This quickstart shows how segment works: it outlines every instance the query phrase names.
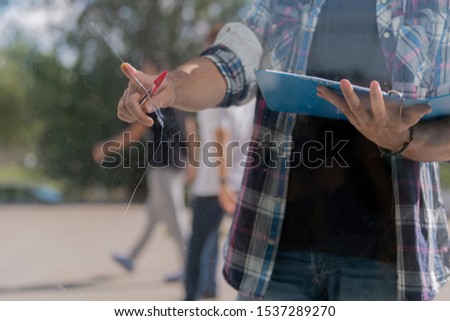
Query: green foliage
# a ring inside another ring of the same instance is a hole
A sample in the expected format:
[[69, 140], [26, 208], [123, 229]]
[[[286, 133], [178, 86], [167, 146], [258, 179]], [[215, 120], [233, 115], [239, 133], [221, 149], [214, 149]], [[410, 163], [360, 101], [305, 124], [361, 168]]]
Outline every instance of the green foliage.
[[73, 70], [67, 70], [58, 65], [54, 58], [41, 56], [35, 59], [33, 77], [35, 84], [32, 91], [34, 96], [36, 115], [45, 122], [39, 138], [38, 155], [44, 170], [50, 177], [66, 180], [73, 189], [79, 190], [88, 186], [99, 185], [115, 186], [133, 183], [135, 179], [130, 176], [130, 169], [102, 169], [92, 159], [92, 149], [97, 142], [107, 139], [111, 134], [124, 128], [125, 124], [119, 121], [115, 115], [116, 104], [126, 83], [123, 77], [119, 77], [118, 71], [113, 71], [108, 67], [109, 63], [102, 64], [90, 73], [83, 76]]
[[442, 188], [446, 190], [450, 190], [450, 164], [448, 163], [440, 163], [440, 174], [441, 184]]
[[[27, 64], [26, 56], [21, 47], [18, 46], [6, 51], [0, 52], [0, 69], [2, 77], [0, 77], [0, 113], [2, 116], [0, 119], [0, 146], [5, 147], [17, 144], [21, 145], [26, 144], [29, 139], [32, 130], [29, 126], [32, 112], [32, 108], [28, 94], [31, 88], [30, 77], [30, 73]], [[19, 54], [22, 54], [22, 58], [16, 59]]]
[[[200, 45], [208, 24], [218, 21], [224, 22], [236, 19], [236, 14], [243, 1], [224, 0], [220, 1], [198, 0], [183, 1], [93, 0], [88, 2], [74, 30], [69, 31], [53, 52], [46, 54], [38, 53], [33, 47], [22, 45], [0, 53], [0, 69], [3, 75], [0, 81], [0, 111], [2, 115], [0, 122], [2, 144], [28, 144], [36, 150], [41, 168], [49, 177], [65, 181], [74, 195], [91, 186], [105, 186], [110, 187], [129, 186], [131, 190], [142, 175], [145, 152], [141, 149], [130, 154], [126, 152], [123, 159], [132, 168], [101, 168], [92, 159], [92, 148], [99, 142], [105, 140], [124, 128], [126, 124], [116, 118], [117, 103], [128, 83], [119, 68], [121, 61], [113, 51], [117, 50], [124, 59], [136, 65], [143, 56], [155, 57], [163, 63], [165, 68], [171, 68], [200, 53]], [[69, 53], [78, 57], [72, 67], [63, 67], [60, 58]], [[6, 65], [2, 66], [3, 59], [9, 60]], [[73, 1], [71, 5], [75, 5], [79, 1]]]

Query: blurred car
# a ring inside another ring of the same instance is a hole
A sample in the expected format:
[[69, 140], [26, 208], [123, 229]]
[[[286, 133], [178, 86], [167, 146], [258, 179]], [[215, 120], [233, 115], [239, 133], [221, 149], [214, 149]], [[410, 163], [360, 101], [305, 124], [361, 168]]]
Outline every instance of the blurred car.
[[63, 197], [61, 192], [55, 188], [43, 185], [39, 185], [19, 183], [0, 183], [0, 203], [35, 203], [54, 204], [63, 202]]

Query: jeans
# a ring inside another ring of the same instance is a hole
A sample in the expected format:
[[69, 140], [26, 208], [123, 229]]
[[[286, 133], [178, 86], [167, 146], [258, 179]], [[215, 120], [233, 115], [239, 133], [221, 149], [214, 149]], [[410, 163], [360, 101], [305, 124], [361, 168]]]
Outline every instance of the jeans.
[[141, 254], [143, 249], [148, 243], [155, 230], [155, 227], [160, 223], [166, 224], [170, 233], [174, 238], [179, 250], [181, 261], [184, 262], [186, 255], [185, 250], [187, 231], [186, 227], [187, 217], [184, 199], [184, 172], [178, 169], [171, 167], [165, 168], [152, 168], [146, 177], [149, 196], [146, 203], [148, 218], [145, 228], [137, 242], [134, 246], [129, 256], [134, 260]]
[[223, 211], [219, 203], [217, 196], [210, 196], [206, 197], [195, 197], [192, 203], [193, 218], [192, 225], [192, 233], [188, 248], [186, 267], [186, 273], [185, 286], [186, 300], [195, 300], [202, 296], [211, 296], [215, 295], [216, 289], [216, 278], [215, 278], [218, 256], [218, 229], [223, 216]]
[[[304, 301], [317, 300], [321, 301], [354, 300], [362, 300], [366, 301], [377, 300], [396, 300], [397, 294], [397, 273], [395, 264], [391, 264], [365, 258], [349, 256], [342, 256], [319, 252], [297, 251], [280, 251], [277, 256], [274, 269], [263, 300], [275, 301], [280, 300], [299, 300]], [[239, 294], [237, 300], [252, 300]]]

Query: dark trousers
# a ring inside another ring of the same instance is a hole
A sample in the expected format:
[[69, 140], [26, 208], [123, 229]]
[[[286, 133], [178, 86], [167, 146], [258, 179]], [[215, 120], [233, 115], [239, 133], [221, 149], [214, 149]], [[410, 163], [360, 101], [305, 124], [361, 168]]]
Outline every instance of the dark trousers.
[[185, 284], [186, 300], [195, 300], [203, 296], [215, 295], [216, 289], [216, 282], [215, 275], [217, 266], [218, 252], [218, 229], [223, 217], [223, 211], [219, 203], [217, 196], [209, 196], [207, 197], [194, 197], [192, 204], [193, 217], [192, 226], [192, 234], [189, 242], [187, 255]]

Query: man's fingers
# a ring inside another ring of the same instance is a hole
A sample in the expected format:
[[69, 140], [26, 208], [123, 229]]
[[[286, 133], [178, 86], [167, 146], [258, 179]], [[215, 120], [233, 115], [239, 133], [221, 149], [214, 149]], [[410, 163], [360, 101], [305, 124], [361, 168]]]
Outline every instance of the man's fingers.
[[131, 81], [129, 83], [128, 89], [122, 98], [119, 102], [118, 109], [118, 117], [123, 120], [129, 122], [139, 121], [141, 123], [147, 126], [153, 126], [153, 120], [144, 113], [143, 107], [139, 103], [139, 99], [140, 93], [139, 93], [137, 85]]
[[136, 120], [127, 112], [122, 111], [124, 110], [119, 109], [117, 115], [117, 116], [119, 119], [128, 123], [132, 123]]
[[318, 96], [326, 100], [338, 108], [342, 113], [346, 115], [350, 122], [356, 121], [356, 120], [353, 113], [350, 109], [344, 97], [341, 96], [332, 91], [327, 88], [322, 86], [318, 86], [317, 88], [317, 92]]
[[130, 114], [132, 116], [138, 121], [143, 124], [147, 126], [153, 126], [153, 120], [145, 113], [148, 111], [146, 107], [144, 111], [144, 108], [139, 104], [140, 96], [137, 86], [134, 83], [130, 82], [128, 93], [126, 98], [125, 103], [126, 108]]
[[131, 81], [135, 81], [135, 78], [137, 78], [139, 71], [134, 68], [133, 66], [128, 63], [122, 63], [121, 65], [121, 69], [125, 76]]
[[120, 110], [117, 115], [119, 119], [128, 123], [133, 123], [137, 120], [138, 121], [146, 126], [150, 127], [153, 126], [154, 122], [152, 118], [146, 115], [145, 118], [139, 119], [135, 118], [137, 117], [132, 116], [127, 112], [122, 111]]
[[359, 112], [361, 109], [361, 102], [359, 98], [353, 90], [353, 88], [351, 84], [348, 80], [344, 79], [340, 81], [340, 83], [341, 89], [350, 109], [354, 112]]
[[342, 111], [348, 110], [348, 108], [344, 98], [331, 91], [327, 88], [322, 86], [318, 86], [317, 88], [317, 92], [318, 96], [326, 100], [331, 103], [337, 107]]
[[401, 117], [402, 117], [403, 122], [409, 126], [412, 126], [419, 122], [423, 117], [424, 116], [432, 111], [432, 107], [426, 104], [422, 104], [418, 105], [411, 106], [405, 107], [403, 107], [402, 113]]
[[130, 123], [134, 122], [125, 105], [125, 101], [127, 96], [128, 89], [129, 88], [125, 89], [123, 94], [118, 103], [117, 110], [117, 117], [122, 120], [126, 122]]
[[129, 80], [129, 85], [119, 102], [117, 115], [119, 119], [130, 123], [137, 121], [147, 126], [152, 126], [154, 123], [153, 119], [149, 117], [146, 113], [150, 113], [154, 111], [152, 104], [148, 99], [143, 105], [139, 103], [148, 90], [153, 87], [153, 78], [135, 69], [134, 67], [127, 63], [123, 63], [121, 66], [121, 70]]
[[[128, 63], [122, 63], [121, 65], [121, 69], [125, 76], [132, 82], [141, 89], [142, 89], [142, 94], [144, 94], [145, 93], [144, 88], [149, 91], [153, 85], [151, 77], [140, 71], [135, 69], [133, 66]], [[143, 85], [144, 87], [143, 89], [142, 87]]]
[[376, 121], [377, 120], [384, 121], [384, 120], [386, 116], [386, 107], [384, 101], [382, 92], [379, 83], [376, 81], [372, 81], [370, 85], [370, 95], [372, 111], [373, 115]]

